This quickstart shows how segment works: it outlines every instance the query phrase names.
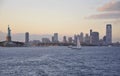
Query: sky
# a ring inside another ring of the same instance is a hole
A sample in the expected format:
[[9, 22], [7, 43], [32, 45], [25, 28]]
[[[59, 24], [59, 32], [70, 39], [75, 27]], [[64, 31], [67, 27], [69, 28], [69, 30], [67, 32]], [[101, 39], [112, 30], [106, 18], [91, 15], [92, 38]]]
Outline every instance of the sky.
[[29, 32], [31, 35], [31, 40], [34, 39], [35, 39], [39, 40], [39, 36], [50, 36], [54, 34], [52, 33], [58, 32], [60, 36], [64, 35], [68, 36], [72, 36], [75, 34], [80, 34], [80, 32], [83, 32], [84, 34], [89, 33], [89, 30], [92, 29], [95, 31], [99, 32], [101, 39], [105, 34], [106, 23], [107, 24], [112, 24], [113, 30], [113, 41], [120, 41], [120, 34], [119, 36], [120, 30], [120, 0], [0, 0], [0, 40], [4, 40], [7, 32], [7, 28], [9, 24], [10, 25], [12, 32], [12, 36], [14, 40], [23, 41], [24, 41], [24, 34], [25, 32]]

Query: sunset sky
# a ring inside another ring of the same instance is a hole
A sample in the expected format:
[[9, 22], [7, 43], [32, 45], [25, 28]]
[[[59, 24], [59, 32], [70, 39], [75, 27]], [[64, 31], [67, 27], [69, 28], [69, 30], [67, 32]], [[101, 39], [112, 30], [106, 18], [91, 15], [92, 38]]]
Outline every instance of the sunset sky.
[[[30, 34], [39, 35], [51, 35], [56, 32], [60, 34], [61, 35], [73, 36], [74, 34], [78, 34], [81, 32], [85, 33], [89, 33], [89, 29], [93, 29], [93, 31], [98, 31], [100, 34], [100, 38], [102, 38], [105, 34], [106, 23], [107, 24], [112, 24], [113, 30], [113, 41], [120, 41], [120, 0], [0, 0], [0, 32], [2, 33], [6, 33], [7, 31], [7, 27], [9, 24], [12, 30], [12, 34], [15, 35], [19, 33], [31, 32], [30, 33]], [[20, 39], [16, 37], [15, 39], [18, 40]], [[2, 37], [2, 35], [0, 35], [0, 40]]]

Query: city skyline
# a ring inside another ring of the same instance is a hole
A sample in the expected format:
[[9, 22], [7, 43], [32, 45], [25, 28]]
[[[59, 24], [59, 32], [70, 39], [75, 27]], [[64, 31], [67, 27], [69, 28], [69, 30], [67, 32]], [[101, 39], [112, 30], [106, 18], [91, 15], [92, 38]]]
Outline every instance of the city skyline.
[[[43, 1], [39, 0], [22, 0], [18, 1], [14, 0], [1, 0], [0, 3], [0, 12], [1, 10], [0, 17], [0, 31], [4, 33], [6, 33], [6, 28], [8, 24], [12, 27], [10, 28], [13, 29], [12, 33], [13, 35], [17, 35], [20, 36], [15, 38], [12, 36], [14, 40], [20, 40], [19, 37], [22, 36], [17, 33], [23, 33], [22, 35], [24, 36], [25, 31], [26, 32], [30, 32], [30, 34], [35, 35], [46, 35], [52, 36], [52, 34], [56, 32], [57, 33], [61, 34], [62, 36], [66, 35], [67, 36], [72, 36], [75, 34], [80, 34], [80, 32], [87, 33], [89, 33], [89, 30], [92, 29], [100, 33], [100, 38], [102, 38], [105, 34], [105, 28], [106, 24], [112, 24], [113, 28], [113, 41], [120, 41], [120, 36], [118, 35], [120, 31], [119, 32], [120, 24], [120, 1], [118, 0], [110, 0], [100, 1], [102, 0], [92, 1], [80, 0], [72, 1], [74, 0], [66, 0], [62, 1], [50, 0], [52, 1], [46, 0]], [[1, 36], [0, 34], [0, 39], [1, 41], [3, 35]], [[40, 39], [36, 37], [35, 39]], [[20, 39], [23, 41], [25, 40]]]
[[[69, 41], [69, 37], [75, 38], [74, 37], [75, 35], [79, 35], [80, 36], [80, 41], [82, 39], [82, 41], [84, 40], [85, 41], [86, 36], [91, 36], [92, 32], [95, 33], [93, 32], [98, 32], [100, 34], [98, 31], [92, 31], [95, 29], [88, 29], [90, 30], [86, 33], [82, 32], [73, 34], [74, 35], [63, 35], [58, 33], [48, 34], [39, 35], [35, 34], [30, 34], [30, 41], [37, 40], [42, 41], [43, 38], [46, 38], [51, 39], [49, 40], [54, 42], [54, 38], [55, 38], [55, 42], [59, 42], [58, 41], [62, 42], [63, 41], [63, 37], [66, 36], [66, 37]], [[13, 34], [9, 37], [11, 38], [12, 35], [13, 40], [18, 41], [26, 42], [27, 41], [28, 43], [29, 39], [29, 32], [27, 32], [23, 33]], [[8, 35], [7, 34], [7, 33], [0, 32], [1, 40], [0, 41], [4, 41], [5, 39], [6, 38], [7, 38], [7, 40], [9, 39], [5, 36], [8, 36], [9, 34], [9, 33], [8, 31]], [[102, 39], [107, 36], [107, 32], [104, 36], [100, 37], [100, 36], [99, 34], [99, 39]], [[119, 40], [115, 41], [112, 39], [110, 41], [108, 40], [110, 42], [114, 42], [112, 43], [116, 42], [120, 42], [118, 41]], [[112, 28], [112, 25], [110, 24], [106, 24], [106, 29], [107, 27], [107, 26], [111, 26]], [[8, 29], [6, 30], [10, 30], [10, 32], [13, 31], [9, 28], [9, 24], [8, 26]], [[111, 34], [111, 38], [113, 38], [112, 35], [112, 33]], [[81, 36], [84, 37], [82, 38], [81, 39]], [[107, 29], [104, 30], [107, 31]], [[110, 30], [112, 31], [112, 29]]]
[[[8, 32], [6, 37], [6, 41], [2, 41], [0, 45], [3, 46], [24, 46], [22, 45], [27, 46], [38, 46], [47, 45], [45, 46], [50, 45], [62, 45], [66, 46], [67, 44], [67, 46], [72, 44], [73, 45], [79, 43], [81, 43], [83, 45], [95, 46], [99, 46], [99, 45], [101, 46], [112, 45], [114, 44], [112, 40], [112, 26], [111, 24], [107, 24], [106, 27], [106, 34], [107, 35], [103, 36], [104, 37], [100, 39], [99, 36], [99, 32], [96, 32], [91, 29], [90, 28], [89, 34], [87, 33], [84, 37], [84, 33], [82, 32], [79, 34], [74, 34], [74, 37], [68, 37], [67, 39], [67, 36], [63, 36], [63, 40], [61, 42], [59, 39], [59, 34], [57, 33], [53, 33], [55, 34], [51, 37], [51, 41], [50, 38], [42, 37], [42, 39], [34, 40], [29, 41], [29, 32], [25, 32], [25, 42], [21, 42], [12, 40], [11, 32], [12, 30], [11, 31], [9, 24], [8, 26], [8, 30], [7, 30]], [[115, 42], [118, 43], [120, 42]]]

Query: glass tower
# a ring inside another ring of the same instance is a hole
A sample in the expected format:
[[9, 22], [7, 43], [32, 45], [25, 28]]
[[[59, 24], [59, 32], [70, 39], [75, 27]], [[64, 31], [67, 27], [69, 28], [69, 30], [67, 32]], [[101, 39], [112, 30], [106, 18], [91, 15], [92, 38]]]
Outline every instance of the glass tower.
[[106, 44], [108, 45], [112, 43], [112, 25], [111, 24], [107, 24], [106, 27]]

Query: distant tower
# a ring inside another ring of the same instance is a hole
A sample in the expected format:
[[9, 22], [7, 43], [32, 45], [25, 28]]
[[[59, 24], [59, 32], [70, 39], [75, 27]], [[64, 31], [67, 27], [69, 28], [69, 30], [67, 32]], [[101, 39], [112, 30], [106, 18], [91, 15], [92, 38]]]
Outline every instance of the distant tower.
[[85, 42], [86, 44], [90, 44], [90, 37], [87, 33], [85, 36]]
[[75, 33], [74, 38], [74, 42], [76, 45], [77, 41], [77, 35]]
[[103, 39], [103, 44], [106, 45], [106, 36], [104, 36]]
[[58, 40], [58, 33], [54, 33], [54, 42], [56, 43], [60, 42]]
[[6, 41], [10, 42], [11, 40], [11, 30], [8, 24], [8, 33], [6, 39]]
[[54, 44], [54, 36], [52, 36], [52, 41]]
[[84, 35], [82, 31], [80, 34], [80, 42], [83, 43], [84, 41]]
[[92, 29], [90, 29], [90, 44], [92, 44]]
[[66, 36], [63, 36], [63, 43], [67, 43], [67, 41]]
[[72, 43], [73, 41], [72, 37], [68, 37], [68, 43]]
[[90, 37], [92, 34], [92, 29], [90, 29]]
[[98, 45], [99, 43], [99, 33], [97, 32], [92, 32], [91, 41], [93, 46], [94, 45]]
[[25, 35], [25, 43], [29, 43], [29, 32], [26, 32]]
[[107, 24], [106, 27], [106, 44], [108, 45], [112, 43], [112, 25], [111, 24]]

